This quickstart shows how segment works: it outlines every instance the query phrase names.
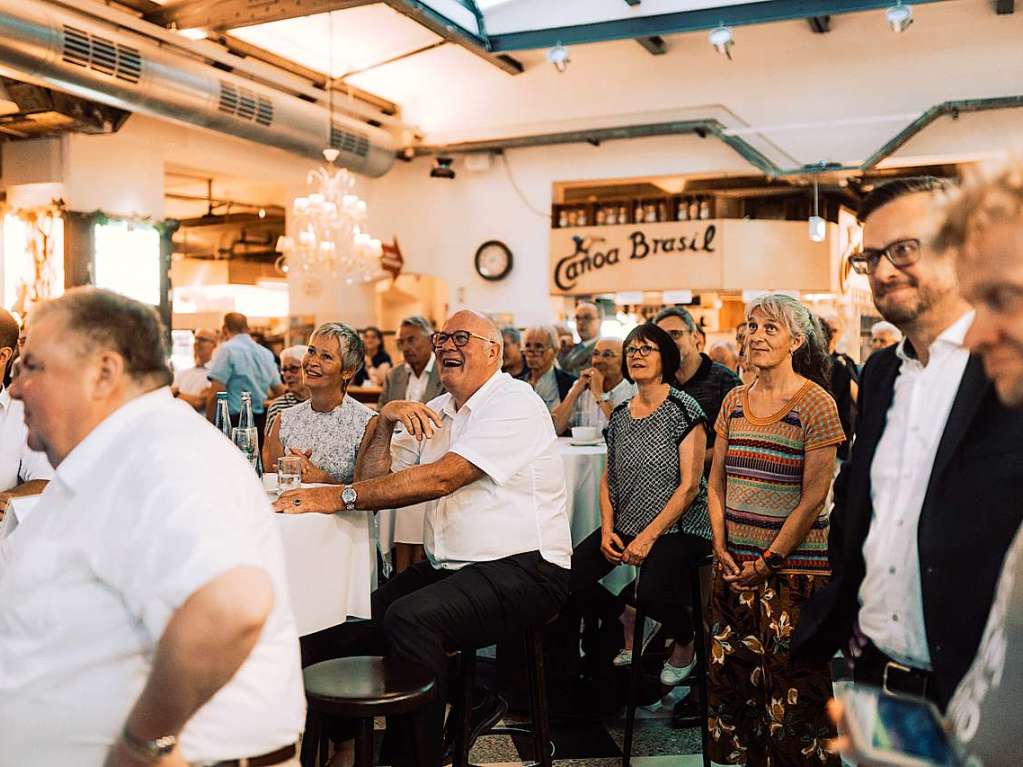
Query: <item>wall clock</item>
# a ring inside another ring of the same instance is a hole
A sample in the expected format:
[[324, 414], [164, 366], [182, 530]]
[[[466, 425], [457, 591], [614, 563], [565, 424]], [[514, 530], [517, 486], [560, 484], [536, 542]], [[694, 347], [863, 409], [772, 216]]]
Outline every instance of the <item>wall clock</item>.
[[496, 240], [484, 242], [477, 250], [475, 256], [475, 269], [482, 278], [491, 281], [497, 281], [506, 277], [511, 271], [513, 264], [512, 251], [503, 243]]

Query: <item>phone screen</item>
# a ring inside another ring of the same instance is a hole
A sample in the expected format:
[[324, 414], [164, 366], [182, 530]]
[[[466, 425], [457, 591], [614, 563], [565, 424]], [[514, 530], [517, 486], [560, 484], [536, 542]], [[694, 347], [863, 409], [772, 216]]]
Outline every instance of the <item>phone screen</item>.
[[956, 767], [958, 760], [934, 711], [925, 703], [881, 694], [875, 689], [854, 689], [844, 697], [857, 721], [870, 749], [876, 752], [893, 752], [906, 755], [943, 767]]

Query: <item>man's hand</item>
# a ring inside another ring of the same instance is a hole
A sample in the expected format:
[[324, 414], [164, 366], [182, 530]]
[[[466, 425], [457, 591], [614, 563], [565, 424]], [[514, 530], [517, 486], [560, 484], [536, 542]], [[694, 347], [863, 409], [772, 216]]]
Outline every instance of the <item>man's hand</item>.
[[6, 509], [10, 501], [14, 496], [14, 494], [7, 492], [0, 492], [0, 519], [4, 518], [3, 517], [3, 513]]
[[188, 767], [188, 764], [182, 756], [179, 748], [175, 748], [169, 755], [155, 762], [144, 759], [128, 748], [119, 737], [108, 752], [103, 767]]
[[401, 422], [407, 431], [418, 440], [432, 437], [435, 431], [443, 427], [442, 417], [433, 410], [419, 402], [400, 400], [394, 400], [386, 404], [380, 411], [381, 417], [392, 422]]
[[583, 372], [588, 374], [589, 388], [595, 400], [599, 403], [604, 395], [603, 386], [604, 376], [595, 368], [591, 368]]
[[290, 448], [288, 452], [289, 456], [296, 457], [302, 460], [302, 482], [310, 484], [318, 483], [335, 484], [334, 478], [325, 471], [312, 464], [311, 457], [312, 450], [302, 450], [295, 448]]
[[606, 534], [602, 532], [601, 541], [601, 551], [607, 561], [615, 565], [621, 564], [623, 551], [625, 547], [621, 539], [615, 532], [611, 531]]
[[342, 510], [339, 490], [334, 488], [307, 488], [284, 493], [272, 504], [275, 512], [290, 514], [315, 513], [331, 514]]
[[625, 549], [622, 556], [622, 562], [629, 565], [638, 566], [644, 562], [650, 551], [656, 539], [645, 535], [641, 534], [636, 536], [633, 540]]

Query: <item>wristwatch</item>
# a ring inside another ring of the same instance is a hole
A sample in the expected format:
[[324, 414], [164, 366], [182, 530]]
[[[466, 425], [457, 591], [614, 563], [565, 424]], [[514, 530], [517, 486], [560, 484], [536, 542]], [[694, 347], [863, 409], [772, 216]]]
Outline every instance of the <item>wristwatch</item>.
[[140, 739], [131, 733], [126, 725], [122, 729], [122, 739], [131, 751], [143, 759], [154, 763], [170, 754], [175, 748], [178, 741], [175, 735], [167, 735], [149, 740]]
[[357, 501], [357, 492], [354, 487], [350, 485], [346, 485], [343, 489], [341, 494], [341, 498], [346, 510], [350, 511], [355, 510], [355, 505]]
[[784, 565], [785, 557], [775, 552], [766, 549], [761, 555], [770, 572], [776, 572]]

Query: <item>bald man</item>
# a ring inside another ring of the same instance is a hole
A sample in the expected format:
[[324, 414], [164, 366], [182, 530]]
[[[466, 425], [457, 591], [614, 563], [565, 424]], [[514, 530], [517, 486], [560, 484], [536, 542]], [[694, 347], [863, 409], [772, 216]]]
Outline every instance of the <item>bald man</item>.
[[589, 367], [593, 350], [600, 332], [601, 320], [601, 314], [599, 309], [593, 302], [583, 301], [576, 306], [574, 318], [576, 325], [576, 329], [581, 341], [559, 355], [558, 359], [561, 369], [574, 377], [583, 369]]
[[199, 412], [205, 412], [207, 396], [210, 385], [208, 378], [209, 364], [217, 344], [218, 336], [215, 330], [202, 328], [195, 331], [193, 349], [194, 367], [176, 372], [172, 386], [172, 394], [185, 401]]
[[578, 378], [559, 405], [551, 411], [557, 434], [564, 434], [571, 426], [591, 426], [603, 430], [606, 426], [614, 409], [634, 396], [637, 391], [636, 385], [624, 379], [622, 368], [622, 338], [602, 338], [595, 343], [591, 360], [593, 365], [582, 370]]
[[[433, 347], [446, 393], [425, 404], [397, 400], [387, 403], [366, 430], [373, 435], [362, 456], [355, 484], [337, 488], [317, 488], [284, 493], [274, 509], [290, 513], [391, 509], [427, 502], [424, 542], [428, 560], [412, 565], [374, 593], [372, 613], [388, 654], [429, 670], [437, 679], [438, 696], [416, 716], [428, 742], [424, 765], [440, 764], [444, 707], [448, 685], [447, 651], [483, 647], [506, 639], [518, 640], [526, 628], [543, 624], [558, 611], [567, 597], [572, 548], [562, 464], [550, 413], [529, 384], [502, 372], [502, 335], [492, 321], [475, 312], [459, 311], [433, 336]], [[473, 735], [499, 719], [507, 705], [493, 694], [475, 707]], [[408, 722], [388, 722], [401, 729], [394, 765], [416, 764]], [[406, 426], [399, 436], [393, 435], [398, 422]]]

